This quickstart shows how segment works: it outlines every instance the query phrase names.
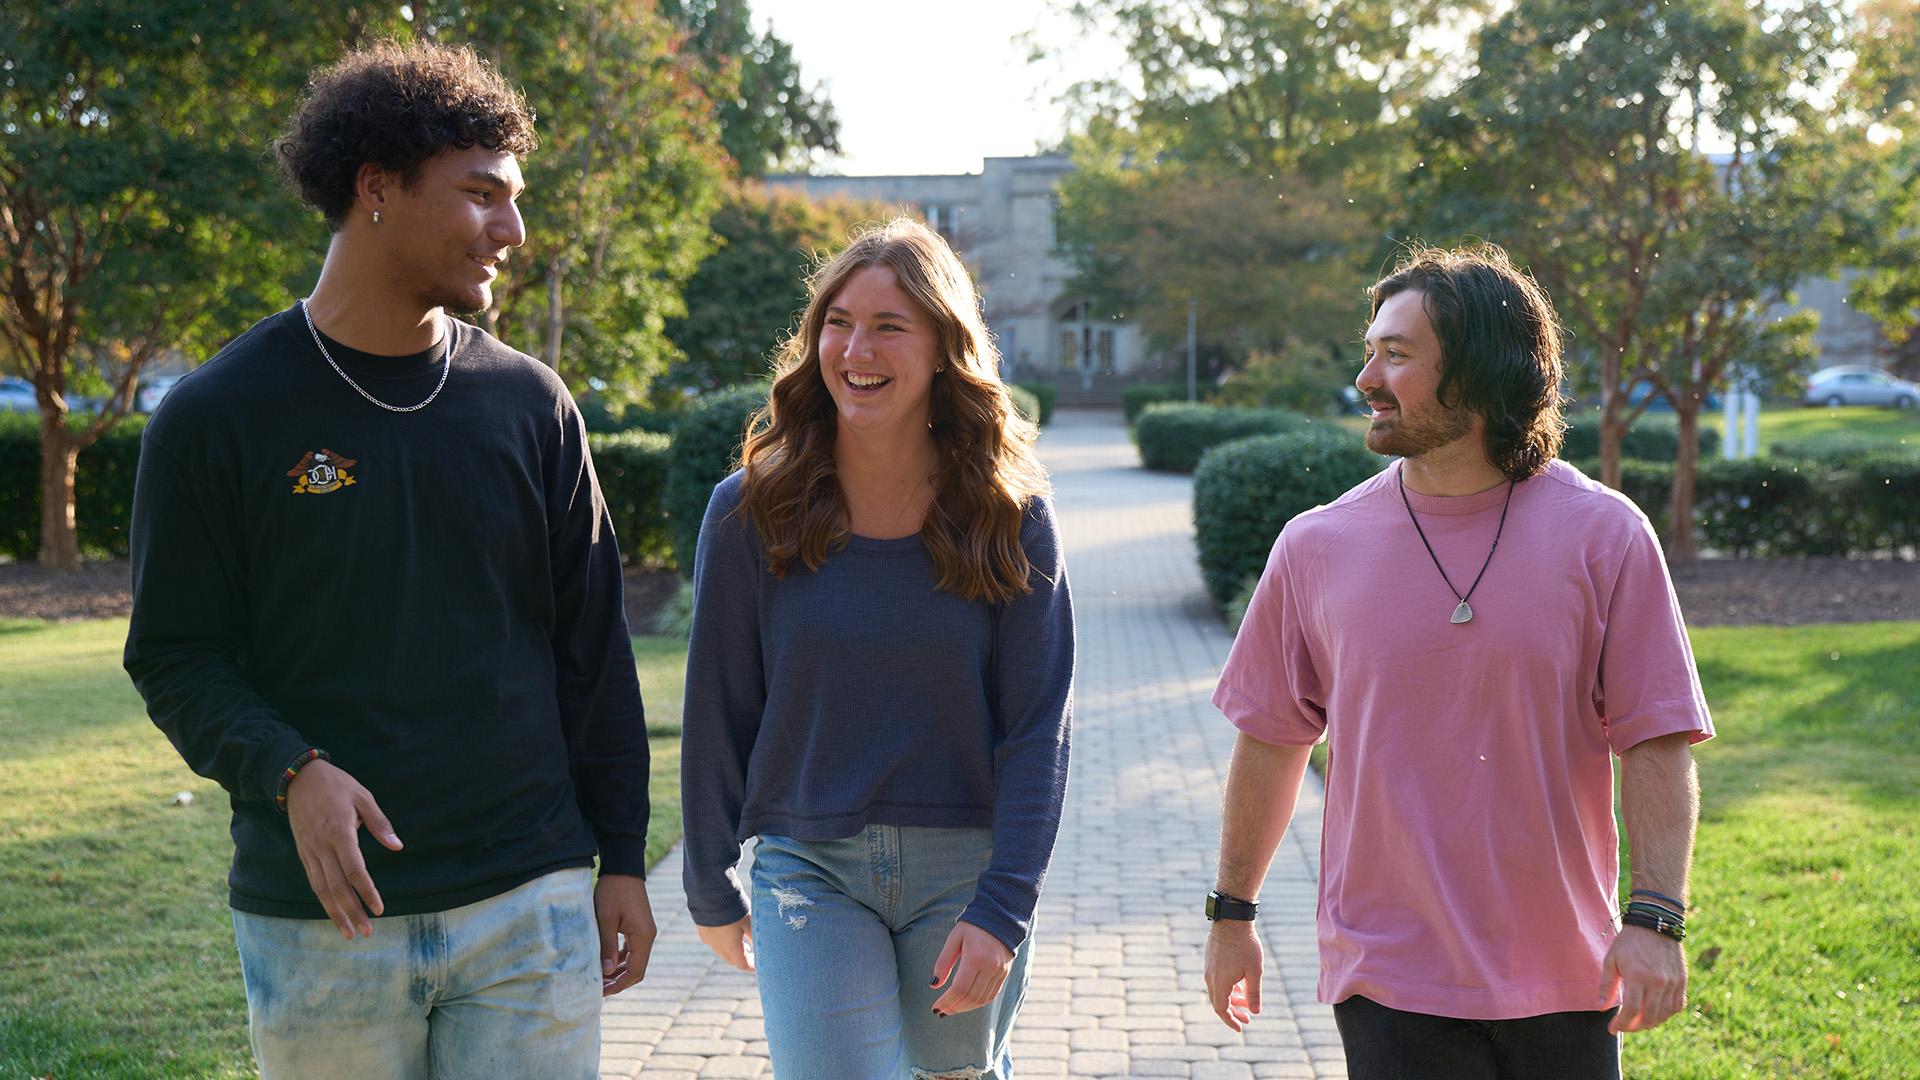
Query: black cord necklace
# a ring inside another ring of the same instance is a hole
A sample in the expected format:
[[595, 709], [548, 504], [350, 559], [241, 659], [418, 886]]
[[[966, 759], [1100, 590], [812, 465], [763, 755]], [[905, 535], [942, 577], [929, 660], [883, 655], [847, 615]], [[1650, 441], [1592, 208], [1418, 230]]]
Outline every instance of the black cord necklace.
[[1450, 619], [1451, 624], [1468, 623], [1474, 615], [1468, 600], [1485, 574], [1504, 528], [1504, 522], [1510, 505], [1515, 483], [1510, 479], [1508, 492], [1494, 540], [1481, 570], [1465, 594], [1461, 593], [1454, 587], [1424, 534], [1407, 496], [1404, 481], [1404, 462], [1401, 469], [1395, 473], [1403, 503], [1430, 557], [1450, 591], [1455, 594], [1459, 602]]

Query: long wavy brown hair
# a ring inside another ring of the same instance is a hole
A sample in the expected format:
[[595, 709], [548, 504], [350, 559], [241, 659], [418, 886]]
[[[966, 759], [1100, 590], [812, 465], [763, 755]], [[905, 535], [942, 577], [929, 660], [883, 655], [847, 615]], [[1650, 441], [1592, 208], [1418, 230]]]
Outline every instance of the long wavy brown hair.
[[937, 587], [969, 600], [1003, 603], [1030, 591], [1031, 566], [1020, 541], [1024, 511], [1032, 499], [1049, 491], [1048, 477], [1032, 451], [1036, 428], [1016, 411], [998, 372], [998, 354], [988, 335], [970, 277], [955, 254], [940, 237], [916, 219], [898, 218], [854, 233], [845, 249], [815, 270], [808, 280], [809, 302], [798, 328], [781, 346], [768, 403], [750, 422], [741, 455], [744, 485], [741, 507], [760, 535], [770, 572], [783, 577], [797, 559], [815, 572], [850, 538], [849, 516], [834, 462], [837, 410], [820, 371], [819, 340], [829, 304], [855, 273], [873, 264], [891, 268], [901, 288], [930, 315], [937, 329], [942, 369], [931, 386], [931, 427], [936, 446], [935, 497], [920, 532], [938, 577]]

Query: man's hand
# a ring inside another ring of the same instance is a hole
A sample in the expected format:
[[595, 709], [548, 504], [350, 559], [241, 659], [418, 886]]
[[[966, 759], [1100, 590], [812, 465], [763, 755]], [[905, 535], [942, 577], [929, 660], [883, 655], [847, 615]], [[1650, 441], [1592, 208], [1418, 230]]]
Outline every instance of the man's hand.
[[1211, 926], [1205, 949], [1204, 978], [1209, 1001], [1215, 1012], [1230, 1029], [1239, 1032], [1261, 1011], [1261, 982], [1264, 966], [1264, 950], [1251, 921], [1217, 920]]
[[695, 925], [698, 936], [713, 952], [730, 965], [742, 971], [753, 972], [755, 968], [750, 915], [734, 923], [718, 926]]
[[384, 904], [368, 872], [358, 844], [358, 831], [362, 824], [375, 839], [390, 850], [399, 851], [403, 845], [370, 793], [347, 773], [321, 758], [303, 765], [287, 787], [287, 812], [297, 851], [314, 894], [346, 940], [372, 935], [369, 912], [376, 916], [383, 912]]
[[970, 923], [961, 921], [956, 923], [936, 961], [930, 984], [935, 990], [944, 984], [949, 988], [931, 1007], [936, 1014], [945, 1017], [977, 1009], [993, 1001], [1009, 976], [1015, 955], [997, 937]]
[[643, 980], [657, 933], [644, 879], [633, 875], [601, 874], [595, 886], [594, 901], [600, 948], [603, 998], [613, 996]]
[[1612, 1034], [1652, 1029], [1685, 1007], [1688, 970], [1681, 943], [1654, 931], [1638, 926], [1623, 926], [1604, 958], [1601, 992], [1605, 1001], [1619, 988], [1622, 1000], [1619, 1012], [1608, 1026]]

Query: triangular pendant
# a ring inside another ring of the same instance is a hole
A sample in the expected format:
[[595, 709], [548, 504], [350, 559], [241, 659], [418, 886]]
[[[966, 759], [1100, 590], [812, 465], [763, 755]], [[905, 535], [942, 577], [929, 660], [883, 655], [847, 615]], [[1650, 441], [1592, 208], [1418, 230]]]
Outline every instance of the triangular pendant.
[[1473, 612], [1466, 600], [1462, 599], [1452, 614], [1450, 622], [1454, 624], [1460, 624], [1468, 622], [1473, 618]]

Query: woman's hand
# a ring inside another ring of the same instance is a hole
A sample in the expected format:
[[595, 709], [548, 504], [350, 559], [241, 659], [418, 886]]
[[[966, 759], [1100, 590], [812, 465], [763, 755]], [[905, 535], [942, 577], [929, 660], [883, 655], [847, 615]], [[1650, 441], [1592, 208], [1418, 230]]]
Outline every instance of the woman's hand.
[[755, 970], [751, 923], [751, 917], [747, 916], [736, 922], [721, 926], [696, 926], [699, 938], [721, 959], [739, 970], [750, 972]]
[[997, 938], [983, 929], [963, 921], [957, 922], [936, 962], [930, 987], [937, 989], [947, 983], [948, 989], [933, 1005], [933, 1011], [942, 1018], [976, 1009], [994, 1000], [1008, 977], [1015, 955]]

